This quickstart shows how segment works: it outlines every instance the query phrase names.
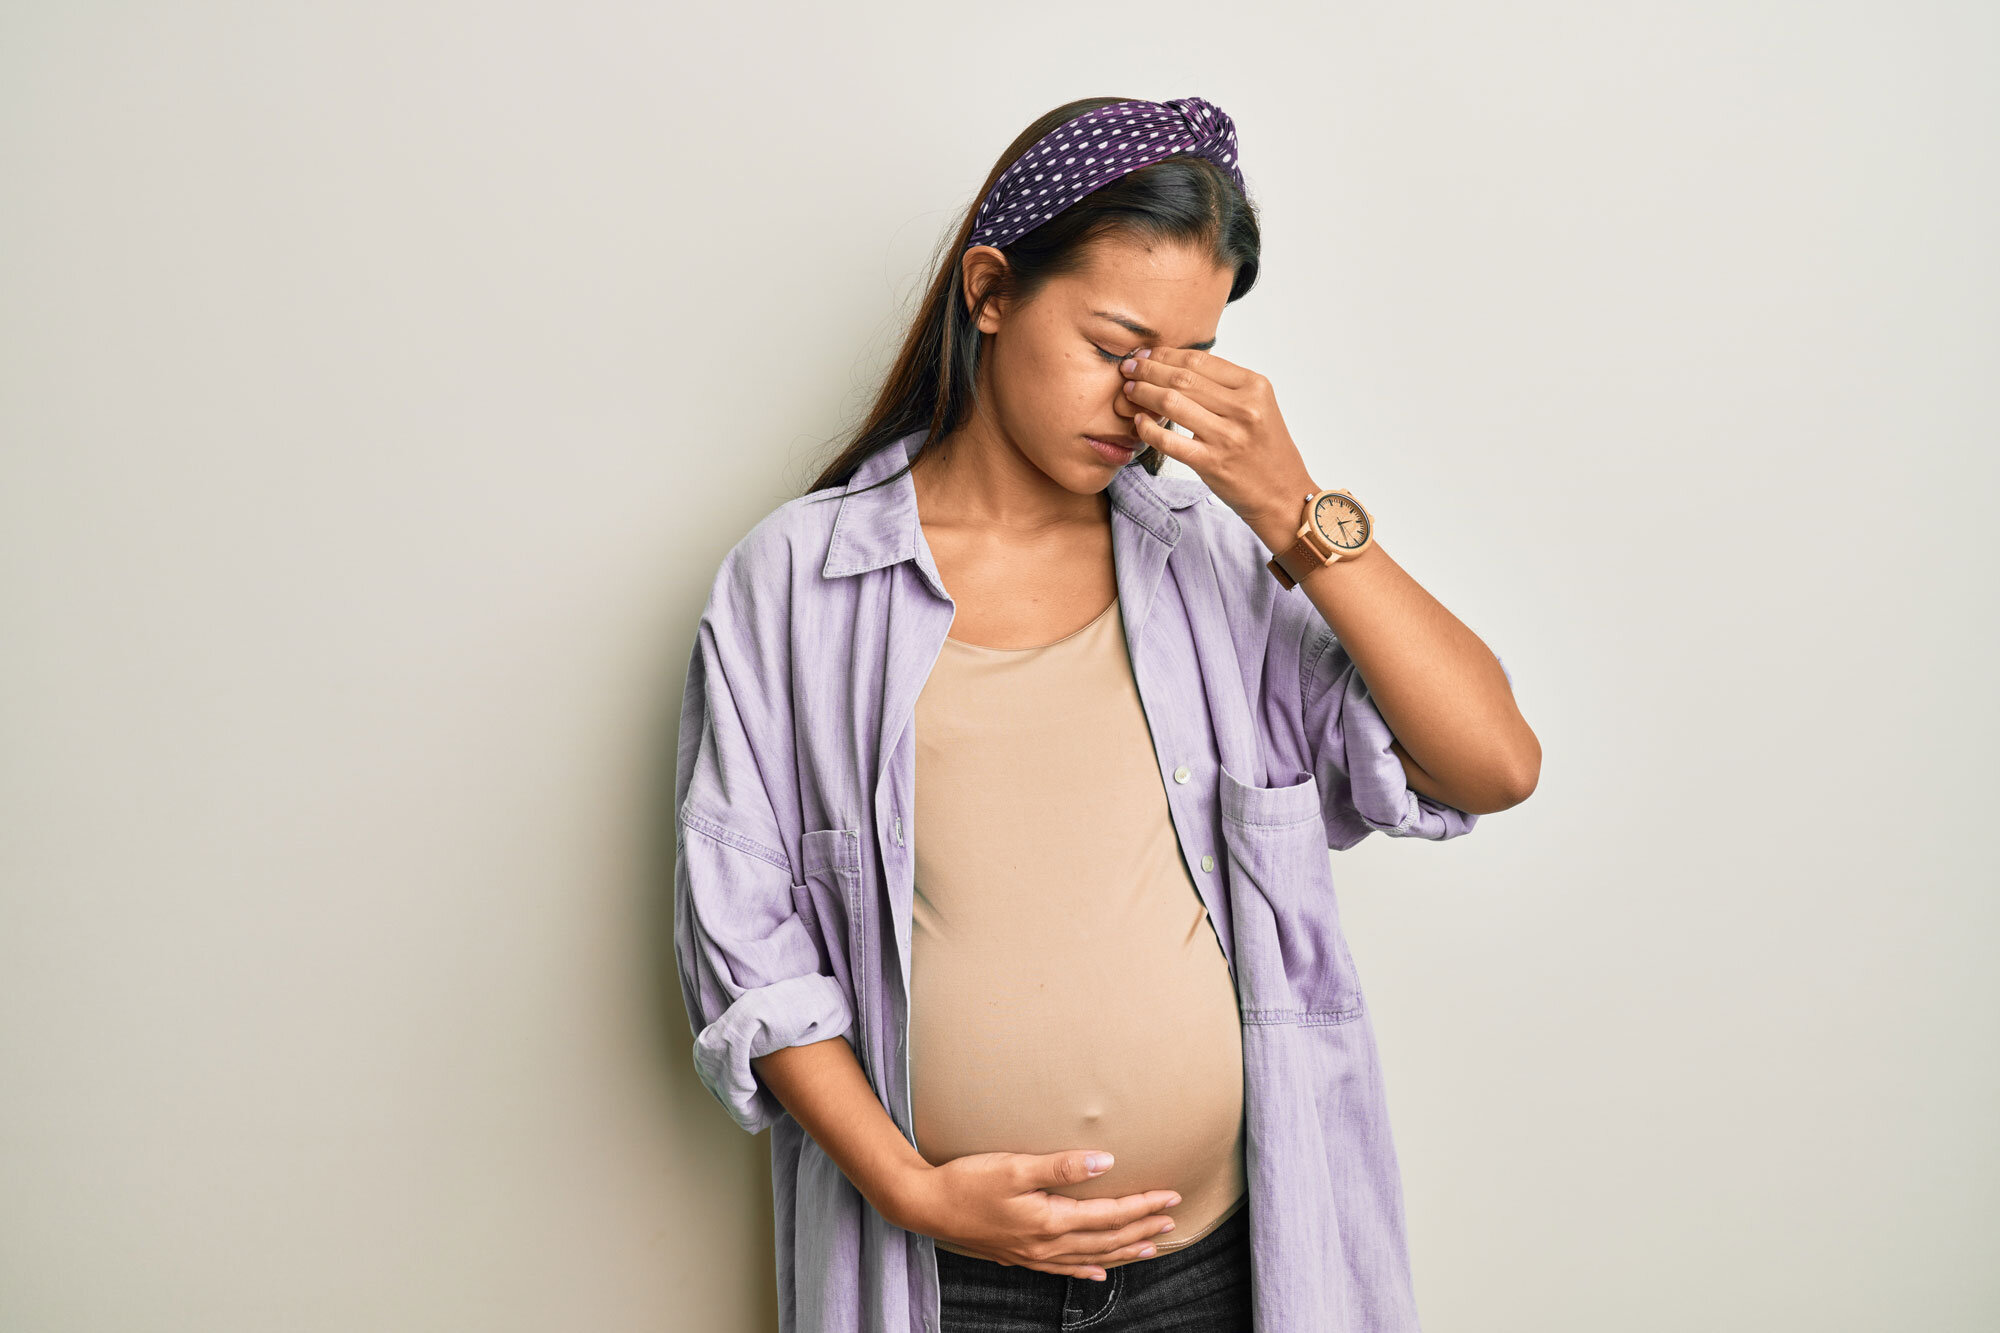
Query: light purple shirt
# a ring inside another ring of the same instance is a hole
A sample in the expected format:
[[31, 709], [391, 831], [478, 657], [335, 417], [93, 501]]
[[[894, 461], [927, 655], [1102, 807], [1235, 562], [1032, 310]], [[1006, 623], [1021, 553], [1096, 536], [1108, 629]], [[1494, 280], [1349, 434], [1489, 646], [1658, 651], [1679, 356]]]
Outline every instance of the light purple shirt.
[[[700, 1079], [745, 1131], [771, 1129], [780, 1333], [939, 1333], [940, 1294], [934, 1241], [885, 1221], [754, 1073], [752, 1057], [845, 1034], [883, 1107], [914, 1144], [907, 1034], [915, 847], [913, 708], [956, 614], [921, 529], [912, 479], [854, 494], [902, 466], [922, 437], [913, 433], [874, 452], [846, 485], [785, 502], [725, 556], [701, 620], [689, 669], [678, 744], [675, 946]], [[1371, 832], [1441, 841], [1472, 830], [1477, 818], [1410, 789], [1386, 724], [1347, 653], [1301, 588], [1283, 589], [1264, 566], [1269, 553], [1245, 522], [1193, 477], [1154, 477], [1129, 464], [1109, 484], [1115, 578], [1129, 653], [1180, 849], [1228, 961], [1241, 1008], [1255, 1325], [1259, 1333], [1417, 1333], [1400, 1179], [1369, 1010], [1340, 923], [1328, 849], [1351, 848]]]

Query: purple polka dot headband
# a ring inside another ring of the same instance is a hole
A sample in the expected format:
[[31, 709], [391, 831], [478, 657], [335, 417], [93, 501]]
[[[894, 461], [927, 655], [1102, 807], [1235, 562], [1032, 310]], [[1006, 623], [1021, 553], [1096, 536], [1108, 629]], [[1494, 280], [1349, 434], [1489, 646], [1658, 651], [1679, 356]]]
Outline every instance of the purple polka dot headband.
[[1125, 173], [1178, 153], [1193, 153], [1211, 160], [1228, 172], [1239, 190], [1245, 190], [1238, 162], [1234, 121], [1217, 106], [1197, 96], [1157, 102], [1139, 100], [1114, 103], [1077, 116], [1041, 137], [1001, 174], [980, 207], [967, 246], [1003, 247]]

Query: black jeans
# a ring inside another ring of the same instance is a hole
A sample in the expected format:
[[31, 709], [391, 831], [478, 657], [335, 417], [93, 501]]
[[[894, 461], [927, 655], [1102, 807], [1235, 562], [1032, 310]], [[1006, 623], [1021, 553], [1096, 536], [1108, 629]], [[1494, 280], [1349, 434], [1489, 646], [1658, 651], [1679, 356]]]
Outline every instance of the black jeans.
[[1103, 1282], [936, 1250], [941, 1288], [941, 1333], [1066, 1333], [1071, 1329], [1100, 1333], [1252, 1333], [1249, 1202], [1192, 1245], [1165, 1254], [1108, 1268]]

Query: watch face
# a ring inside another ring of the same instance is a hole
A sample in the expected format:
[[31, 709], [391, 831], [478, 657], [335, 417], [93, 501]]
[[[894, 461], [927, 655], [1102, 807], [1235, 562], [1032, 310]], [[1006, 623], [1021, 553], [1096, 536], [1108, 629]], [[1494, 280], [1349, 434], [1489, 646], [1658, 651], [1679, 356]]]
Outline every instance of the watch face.
[[1364, 512], [1344, 495], [1328, 494], [1321, 497], [1314, 507], [1313, 516], [1315, 524], [1331, 545], [1342, 550], [1355, 551], [1366, 542], [1370, 529], [1369, 521]]

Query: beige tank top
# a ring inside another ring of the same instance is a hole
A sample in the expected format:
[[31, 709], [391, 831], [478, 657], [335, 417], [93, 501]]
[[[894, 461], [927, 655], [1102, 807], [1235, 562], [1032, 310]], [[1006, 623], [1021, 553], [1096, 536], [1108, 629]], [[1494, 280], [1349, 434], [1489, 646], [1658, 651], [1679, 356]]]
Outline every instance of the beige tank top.
[[1075, 1198], [1111, 1197], [1164, 1188], [1180, 1192], [1175, 1230], [1153, 1239], [1162, 1255], [1194, 1243], [1246, 1203], [1240, 1015], [1226, 958], [1179, 850], [1149, 730], [1130, 663], [1116, 600], [1085, 627], [1049, 645], [1007, 651], [946, 639], [916, 707], [915, 871], [910, 1049], [914, 1130], [919, 1153], [933, 1165], [974, 1153], [1101, 1149], [1115, 1154], [1114, 1168], [1089, 1182], [1054, 1190]]

